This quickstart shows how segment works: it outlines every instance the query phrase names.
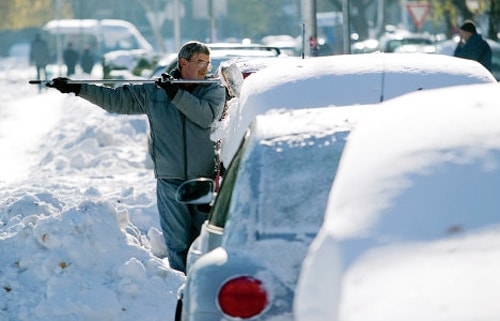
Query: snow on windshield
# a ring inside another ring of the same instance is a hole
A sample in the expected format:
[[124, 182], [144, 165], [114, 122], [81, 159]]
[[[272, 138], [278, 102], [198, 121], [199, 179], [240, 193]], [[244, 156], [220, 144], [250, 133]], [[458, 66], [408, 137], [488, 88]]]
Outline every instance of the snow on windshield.
[[259, 172], [256, 176], [255, 189], [256, 202], [259, 206], [257, 216], [259, 238], [274, 233], [295, 234], [298, 229], [302, 233], [315, 234], [321, 225], [328, 195], [338, 164], [342, 152], [345, 145], [348, 132], [337, 132], [298, 137], [287, 137], [266, 141], [261, 141], [259, 146], [260, 152], [248, 161], [246, 170], [252, 173]]

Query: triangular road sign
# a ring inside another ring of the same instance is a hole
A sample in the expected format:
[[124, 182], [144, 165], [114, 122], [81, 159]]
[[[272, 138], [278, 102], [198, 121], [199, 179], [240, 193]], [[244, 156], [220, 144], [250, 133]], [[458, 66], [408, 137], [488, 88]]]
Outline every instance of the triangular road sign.
[[408, 2], [406, 5], [408, 11], [417, 29], [417, 30], [421, 28], [425, 19], [429, 13], [432, 6], [429, 2]]

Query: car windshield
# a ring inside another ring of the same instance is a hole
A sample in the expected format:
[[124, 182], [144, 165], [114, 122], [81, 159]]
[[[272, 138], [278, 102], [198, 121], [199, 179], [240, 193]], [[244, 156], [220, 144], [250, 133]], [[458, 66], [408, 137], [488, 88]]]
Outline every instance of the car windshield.
[[347, 131], [313, 134], [295, 135], [268, 140], [259, 141], [250, 155], [242, 159], [234, 183], [228, 213], [227, 222], [225, 234], [228, 240], [236, 242], [245, 242], [250, 238], [262, 239], [272, 237], [296, 237], [298, 230], [302, 236], [314, 236], [321, 225], [329, 192], [347, 136]]

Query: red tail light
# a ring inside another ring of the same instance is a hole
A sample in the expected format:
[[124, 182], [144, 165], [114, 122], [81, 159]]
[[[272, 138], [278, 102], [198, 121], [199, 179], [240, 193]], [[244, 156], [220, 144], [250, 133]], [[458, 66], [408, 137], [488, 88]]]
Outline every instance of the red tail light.
[[222, 311], [229, 316], [243, 318], [250, 318], [262, 312], [268, 303], [266, 290], [261, 285], [261, 281], [250, 277], [237, 277], [239, 278], [232, 279], [225, 283], [219, 291], [218, 298], [219, 305]]

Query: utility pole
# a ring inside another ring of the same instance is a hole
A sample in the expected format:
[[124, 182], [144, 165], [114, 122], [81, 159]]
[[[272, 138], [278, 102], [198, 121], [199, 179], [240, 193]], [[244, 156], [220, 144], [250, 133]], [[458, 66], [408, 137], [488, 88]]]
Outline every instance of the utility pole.
[[351, 36], [350, 27], [350, 0], [343, 0], [343, 40], [344, 52], [345, 54], [349, 54], [351, 53], [350, 34]]
[[152, 32], [159, 50], [163, 53], [166, 51], [165, 47], [161, 33], [161, 28], [166, 18], [165, 10], [162, 10], [165, 5], [163, 2], [161, 4], [159, 0], [154, 0], [150, 1], [137, 1], [142, 5], [146, 12], [146, 16], [151, 27]]
[[174, 33], [175, 51], [179, 50], [180, 46], [181, 46], [181, 27], [180, 20], [183, 13], [180, 11], [182, 10], [180, 5], [179, 0], [174, 0], [174, 14], [173, 18], [174, 26]]
[[301, 0], [301, 7], [304, 30], [303, 34], [305, 39], [303, 39], [304, 43], [310, 45], [304, 45], [304, 54], [307, 56], [318, 56], [317, 26], [316, 13], [316, 0]]
[[[58, 69], [58, 76], [62, 76], [62, 48], [62, 44], [61, 33], [57, 31], [56, 38], [56, 57]], [[60, 15], [61, 17], [60, 10], [60, 5], [59, 0], [53, 0], [53, 3], [55, 11], [55, 16], [56, 20], [60, 20]], [[59, 22], [58, 23], [57, 28], [59, 28]]]
[[210, 41], [214, 44], [217, 40], [216, 18], [216, 15], [214, 7], [214, 0], [209, 0], [208, 7], [209, 12], [210, 28]]

